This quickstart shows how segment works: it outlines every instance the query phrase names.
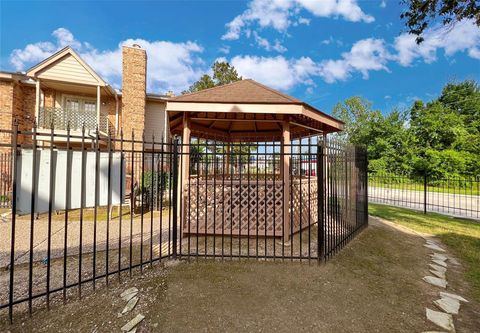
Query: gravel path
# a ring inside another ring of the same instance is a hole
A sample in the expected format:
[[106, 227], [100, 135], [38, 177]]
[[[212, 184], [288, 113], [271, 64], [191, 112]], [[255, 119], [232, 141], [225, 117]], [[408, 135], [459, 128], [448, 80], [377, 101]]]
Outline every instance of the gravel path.
[[[97, 221], [95, 231], [95, 221], [84, 221], [82, 229], [82, 253], [89, 253], [93, 251], [94, 235], [96, 235], [95, 243], [97, 251], [105, 250], [107, 243], [107, 221]], [[21, 264], [29, 261], [30, 237], [30, 220], [18, 219], [16, 223], [15, 234], [15, 264]], [[121, 238], [120, 234], [120, 224], [118, 218], [110, 221], [108, 233], [108, 244], [110, 249], [118, 249], [120, 238], [122, 247], [128, 247], [130, 243], [130, 219], [123, 219], [121, 226]], [[48, 240], [48, 220], [35, 220], [34, 229], [34, 261], [39, 261], [47, 256]], [[149, 244], [151, 235], [155, 243], [159, 243], [161, 231], [164, 242], [168, 237], [168, 216], [163, 216], [161, 229], [158, 217], [154, 218], [152, 229], [150, 217], [144, 217], [143, 224], [143, 244]], [[53, 220], [51, 226], [51, 258], [58, 258], [64, 256], [65, 222]], [[4, 268], [10, 263], [11, 229], [11, 221], [6, 222], [0, 222], [0, 268]], [[79, 254], [80, 222], [76, 220], [70, 220], [67, 226], [67, 253], [70, 256]], [[132, 227], [132, 241], [134, 245], [140, 244], [142, 237], [142, 220], [138, 217], [133, 220]]]

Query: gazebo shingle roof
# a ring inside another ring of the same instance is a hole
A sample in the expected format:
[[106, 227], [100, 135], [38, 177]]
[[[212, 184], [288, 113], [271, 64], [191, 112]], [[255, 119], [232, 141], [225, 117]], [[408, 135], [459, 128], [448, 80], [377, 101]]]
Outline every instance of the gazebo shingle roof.
[[343, 123], [304, 102], [268, 87], [253, 80], [247, 79], [220, 86], [168, 99], [166, 108], [169, 118], [169, 126], [172, 134], [182, 135], [185, 126], [189, 127], [191, 134], [197, 137], [219, 139], [226, 141], [278, 140], [282, 138], [284, 123], [289, 123], [291, 138], [298, 138], [316, 134], [324, 134], [343, 130]]
[[244, 79], [232, 83], [195, 92], [175, 97], [169, 100], [177, 102], [191, 102], [226, 103], [240, 103], [271, 104], [303, 104], [300, 100], [275, 90], [259, 83], [251, 79]]

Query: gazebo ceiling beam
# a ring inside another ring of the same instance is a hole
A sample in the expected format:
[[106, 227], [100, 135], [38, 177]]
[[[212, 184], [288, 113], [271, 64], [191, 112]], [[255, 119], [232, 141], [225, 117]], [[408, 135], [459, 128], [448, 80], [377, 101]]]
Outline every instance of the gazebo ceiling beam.
[[230, 134], [233, 127], [234, 122], [232, 122], [234, 121], [230, 122], [229, 127], [227, 132]]
[[211, 118], [192, 118], [193, 121], [211, 121], [213, 120], [217, 122], [263, 122], [267, 122], [276, 123], [281, 122], [281, 120], [271, 119], [233, 119], [217, 118], [219, 119]]
[[323, 133], [323, 131], [319, 129], [309, 126], [305, 125], [295, 122], [290, 121], [290, 124], [293, 125], [301, 127], [306, 129], [315, 131], [321, 133]]
[[183, 122], [184, 121], [180, 122], [172, 127], [171, 126], [171, 131], [174, 131], [180, 128], [183, 128]]
[[196, 115], [192, 115], [191, 118], [193, 120], [206, 120], [210, 121], [216, 119], [214, 120], [233, 121], [283, 121], [284, 119], [283, 115], [269, 115], [271, 119], [267, 119], [267, 115], [263, 114], [254, 114], [234, 113], [230, 114], [222, 113], [207, 113], [203, 112]]
[[183, 112], [180, 112], [172, 116], [169, 120], [171, 122], [175, 121], [179, 119], [183, 119]]
[[[251, 131], [243, 130], [239, 130], [237, 131], [233, 131], [229, 132], [233, 135], [235, 135], [242, 134], [251, 133]], [[262, 130], [262, 133], [277, 133], [281, 134], [281, 131], [277, 130]]]
[[225, 136], [226, 136], [226, 133], [223, 131], [212, 128], [195, 123], [192, 122], [190, 126], [193, 132], [194, 131], [204, 133], [210, 133], [214, 135]]

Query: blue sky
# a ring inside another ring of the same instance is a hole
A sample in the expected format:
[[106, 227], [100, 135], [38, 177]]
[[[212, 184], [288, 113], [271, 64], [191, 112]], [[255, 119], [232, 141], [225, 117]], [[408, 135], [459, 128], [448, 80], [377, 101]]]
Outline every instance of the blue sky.
[[398, 1], [312, 0], [253, 0], [249, 1], [126, 1], [42, 2], [0, 1], [0, 70], [23, 71], [65, 45], [72, 45], [93, 68], [112, 85], [119, 87], [121, 80], [121, 58], [120, 45], [137, 42], [148, 51], [148, 86], [150, 92], [163, 93], [169, 89], [179, 93], [207, 70], [216, 59], [225, 59], [231, 62], [244, 77], [252, 78], [299, 98], [329, 113], [337, 102], [353, 95], [361, 95], [373, 102], [375, 108], [388, 112], [396, 107], [405, 108], [417, 99], [429, 100], [437, 96], [445, 83], [467, 79], [480, 80], [480, 29], [466, 20], [447, 30], [439, 26], [426, 32], [426, 41], [419, 47], [414, 42], [414, 37], [407, 34], [399, 17], [402, 9]]

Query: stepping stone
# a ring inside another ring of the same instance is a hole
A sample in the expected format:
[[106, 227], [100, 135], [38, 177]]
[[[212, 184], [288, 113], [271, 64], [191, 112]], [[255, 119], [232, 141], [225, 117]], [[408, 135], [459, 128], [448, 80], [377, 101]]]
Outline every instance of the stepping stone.
[[128, 302], [131, 299], [138, 294], [138, 290], [135, 286], [124, 291], [120, 296], [122, 299]]
[[429, 270], [432, 274], [439, 278], [444, 279], [446, 279], [445, 272], [442, 272], [434, 270]]
[[447, 284], [446, 280], [444, 279], [439, 278], [431, 276], [426, 276], [422, 279], [426, 282], [439, 287], [446, 288]]
[[452, 258], [447, 259], [451, 262], [449, 263], [451, 263], [458, 266], [460, 265], [460, 261], [459, 263], [456, 259]]
[[448, 257], [446, 255], [438, 253], [434, 253], [429, 256], [433, 257], [431, 258], [437, 260], [442, 260], [444, 261], [448, 259]]
[[424, 247], [428, 248], [435, 251], [442, 252], [446, 252], [445, 250], [437, 245], [433, 244], [425, 244]]
[[447, 266], [446, 262], [439, 260], [435, 260], [435, 259], [431, 261], [435, 264], [446, 268]]
[[448, 297], [443, 297], [439, 299], [434, 301], [433, 303], [442, 310], [447, 313], [452, 314], [458, 314], [460, 306], [460, 302], [459, 300]]
[[138, 291], [134, 292], [129, 294], [127, 294], [123, 297], [122, 298], [124, 301], [129, 302], [130, 300], [138, 295]]
[[449, 331], [454, 331], [454, 329], [453, 318], [451, 314], [446, 314], [446, 313], [433, 310], [426, 308], [426, 315], [427, 319], [435, 324], [440, 327]]
[[127, 313], [131, 311], [136, 305], [139, 299], [139, 298], [135, 296], [136, 297], [134, 297], [130, 299], [121, 313], [122, 315]]
[[124, 331], [129, 332], [133, 330], [140, 322], [144, 320], [145, 317], [143, 315], [139, 314], [129, 322], [122, 327], [121, 330]]
[[447, 269], [444, 267], [434, 264], [429, 264], [429, 267], [437, 271], [441, 272], [446, 273]]
[[440, 296], [443, 297], [447, 297], [451, 298], [456, 299], [462, 302], [470, 302], [461, 296], [454, 294], [446, 292], [440, 292]]

